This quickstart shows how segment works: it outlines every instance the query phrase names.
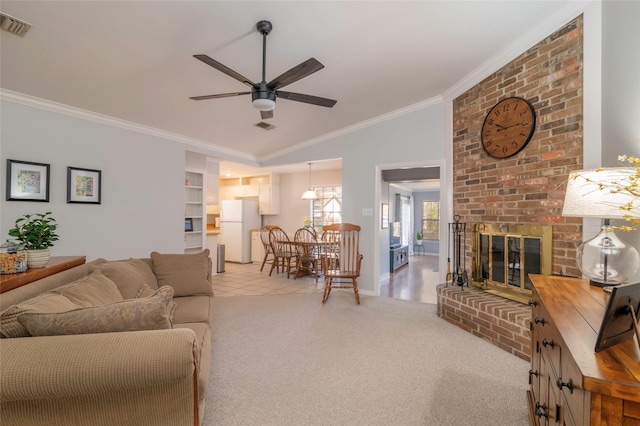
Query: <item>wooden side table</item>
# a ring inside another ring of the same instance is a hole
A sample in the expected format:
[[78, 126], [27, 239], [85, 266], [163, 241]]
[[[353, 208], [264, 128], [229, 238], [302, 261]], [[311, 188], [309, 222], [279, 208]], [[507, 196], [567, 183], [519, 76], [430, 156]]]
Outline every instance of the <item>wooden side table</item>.
[[28, 268], [25, 272], [10, 274], [0, 274], [0, 294], [21, 286], [46, 277], [71, 268], [84, 264], [86, 261], [86, 256], [55, 256], [50, 258], [48, 264], [42, 268]]

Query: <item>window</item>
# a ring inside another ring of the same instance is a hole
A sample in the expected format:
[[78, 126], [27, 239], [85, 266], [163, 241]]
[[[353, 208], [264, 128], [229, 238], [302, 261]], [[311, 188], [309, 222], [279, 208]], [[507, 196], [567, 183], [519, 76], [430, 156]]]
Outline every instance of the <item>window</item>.
[[440, 219], [439, 208], [439, 202], [435, 201], [422, 201], [422, 225], [423, 239], [435, 240], [439, 240], [439, 223]]
[[342, 195], [342, 186], [326, 186], [324, 187], [313, 187], [312, 189], [316, 192], [318, 199], [312, 201], [312, 208], [313, 228], [317, 231], [321, 232], [323, 226], [335, 223], [341, 223]]

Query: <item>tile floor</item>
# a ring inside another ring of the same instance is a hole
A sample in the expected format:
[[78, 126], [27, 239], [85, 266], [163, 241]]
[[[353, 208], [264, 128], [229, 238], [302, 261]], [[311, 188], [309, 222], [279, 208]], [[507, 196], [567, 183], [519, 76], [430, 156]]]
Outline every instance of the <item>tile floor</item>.
[[[323, 292], [324, 281], [320, 278], [315, 284], [315, 278], [311, 276], [302, 277], [294, 280], [292, 275], [288, 280], [285, 273], [276, 274], [275, 270], [270, 278], [269, 271], [270, 265], [265, 265], [263, 272], [260, 272], [260, 264], [239, 264], [227, 262], [225, 266], [225, 272], [217, 274], [213, 285], [215, 297], [225, 297], [241, 295], [289, 294]], [[437, 270], [438, 256], [418, 255], [410, 258], [409, 264], [399, 269], [386, 280], [381, 281], [380, 286], [381, 296], [390, 297], [426, 303], [436, 303], [436, 293], [435, 288], [438, 283], [438, 274]], [[332, 290], [352, 292], [352, 289], [346, 290]]]

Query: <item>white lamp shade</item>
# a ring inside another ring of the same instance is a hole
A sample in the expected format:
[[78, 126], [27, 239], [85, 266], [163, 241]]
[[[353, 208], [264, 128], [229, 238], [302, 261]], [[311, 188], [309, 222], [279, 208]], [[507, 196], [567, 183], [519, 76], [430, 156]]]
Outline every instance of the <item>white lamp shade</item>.
[[316, 192], [310, 189], [303, 193], [301, 198], [304, 200], [315, 200], [318, 198]]
[[634, 200], [630, 193], [612, 191], [617, 187], [630, 183], [629, 178], [635, 174], [635, 170], [631, 168], [601, 168], [603, 169], [584, 170], [571, 173], [568, 180], [562, 215], [568, 217], [594, 217], [608, 219], [621, 219], [629, 212], [620, 208]]
[[275, 101], [274, 101], [270, 99], [256, 99], [252, 101], [253, 106], [257, 109], [261, 111], [269, 111], [274, 109], [275, 107]]

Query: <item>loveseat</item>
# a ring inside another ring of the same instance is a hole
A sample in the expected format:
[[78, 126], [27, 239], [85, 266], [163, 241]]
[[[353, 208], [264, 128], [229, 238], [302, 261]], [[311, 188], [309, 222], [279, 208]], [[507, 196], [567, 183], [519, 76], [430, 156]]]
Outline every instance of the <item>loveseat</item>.
[[0, 294], [0, 424], [9, 426], [34, 425], [118, 425], [169, 425], [202, 425], [211, 358], [212, 280], [209, 250], [197, 254], [163, 254], [152, 252], [149, 258], [112, 261], [98, 259]]

